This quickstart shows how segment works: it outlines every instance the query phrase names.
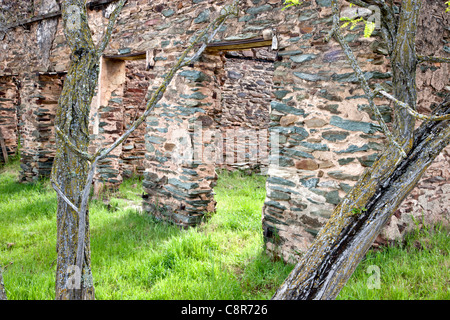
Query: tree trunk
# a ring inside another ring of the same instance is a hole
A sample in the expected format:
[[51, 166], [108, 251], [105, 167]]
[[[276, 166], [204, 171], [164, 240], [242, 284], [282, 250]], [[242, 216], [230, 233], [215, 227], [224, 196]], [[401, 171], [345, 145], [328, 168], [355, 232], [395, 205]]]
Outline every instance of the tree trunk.
[[[417, 26], [421, 5], [421, 0], [408, 0], [403, 2], [399, 19], [400, 22], [396, 31], [393, 51], [390, 55], [393, 77], [393, 95], [399, 100], [407, 104], [414, 110], [416, 110], [417, 97], [416, 84], [416, 71], [417, 65], [416, 42]], [[415, 122], [415, 118], [404, 109], [397, 105], [394, 105], [394, 122], [393, 126], [394, 136], [397, 140], [400, 146], [404, 148], [406, 153], [411, 148], [413, 137]]]
[[[99, 59], [97, 51], [93, 43], [84, 6], [75, 0], [69, 0], [62, 3], [65, 37], [72, 51], [70, 67], [64, 83], [64, 87], [59, 100], [55, 123], [61, 134], [56, 134], [56, 154], [52, 171], [52, 180], [75, 207], [81, 208], [82, 192], [86, 184], [90, 163], [71, 148], [60, 135], [64, 135], [79, 151], [87, 153], [89, 144], [89, 135], [88, 122], [91, 102], [98, 79], [98, 65]], [[84, 255], [81, 269], [76, 265], [79, 223], [80, 219], [77, 212], [58, 194], [57, 223], [57, 250], [56, 299], [94, 299], [94, 289], [90, 264], [90, 233], [88, 211], [86, 215], [84, 245]]]
[[2, 274], [1, 265], [0, 266], [0, 300], [7, 300], [7, 298], [4, 286]]
[[[395, 147], [389, 146], [371, 168], [365, 172], [357, 184], [339, 205], [326, 225], [318, 234], [315, 242], [274, 295], [272, 299], [335, 299], [354, 271], [381, 230], [409, 192], [413, 189], [423, 174], [437, 156], [450, 142], [450, 120], [438, 122], [427, 122], [421, 125], [415, 132], [413, 146], [406, 159], [399, 161], [399, 152]], [[437, 109], [435, 114], [450, 114], [450, 100]]]

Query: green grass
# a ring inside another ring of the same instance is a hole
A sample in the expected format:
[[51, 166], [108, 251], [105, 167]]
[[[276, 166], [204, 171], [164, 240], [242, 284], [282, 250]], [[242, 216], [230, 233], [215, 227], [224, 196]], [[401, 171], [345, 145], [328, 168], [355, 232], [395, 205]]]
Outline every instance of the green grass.
[[[403, 243], [392, 246], [379, 251], [370, 251], [358, 267], [340, 294], [338, 299], [381, 300], [407, 300], [411, 299], [418, 300], [450, 300], [450, 231], [438, 226], [433, 228], [427, 227], [408, 235]], [[379, 271], [379, 289], [372, 285], [377, 277], [374, 269]]]
[[[105, 204], [102, 197], [91, 202], [90, 209], [92, 268], [97, 299], [269, 299], [276, 288], [288, 274], [292, 267], [279, 261], [275, 262], [264, 254], [261, 224], [261, 210], [265, 195], [265, 178], [259, 176], [249, 177], [224, 173], [215, 189], [218, 209], [203, 225], [183, 231], [174, 226], [158, 222], [150, 216], [135, 209], [129, 205], [139, 203], [142, 183], [139, 179], [126, 180], [117, 193], [108, 194], [110, 204]], [[22, 185], [17, 182], [18, 162], [0, 170], [0, 263], [3, 267], [5, 285], [9, 299], [54, 299], [56, 224], [56, 197], [47, 180], [31, 185]]]
[[[272, 260], [265, 254], [261, 226], [261, 210], [265, 197], [265, 178], [260, 176], [244, 176], [239, 173], [220, 172], [216, 191], [217, 212], [213, 214], [200, 227], [181, 230], [174, 226], [158, 222], [150, 216], [135, 209], [132, 204], [139, 204], [142, 182], [137, 178], [126, 180], [117, 193], [110, 193], [91, 202], [90, 210], [92, 267], [97, 299], [270, 299], [276, 289], [288, 275], [293, 266]], [[56, 264], [56, 196], [46, 180], [30, 185], [17, 184], [19, 165], [16, 161], [0, 170], [0, 263], [3, 267], [4, 282], [9, 299], [54, 299], [54, 289]], [[417, 233], [410, 236], [404, 245], [369, 253], [353, 275], [340, 295], [339, 299], [449, 299], [449, 236], [445, 230], [430, 230], [425, 233]], [[365, 272], [372, 264], [380, 269], [380, 289], [370, 289], [367, 285], [371, 275]], [[103, 200], [106, 196], [112, 198], [107, 205]]]

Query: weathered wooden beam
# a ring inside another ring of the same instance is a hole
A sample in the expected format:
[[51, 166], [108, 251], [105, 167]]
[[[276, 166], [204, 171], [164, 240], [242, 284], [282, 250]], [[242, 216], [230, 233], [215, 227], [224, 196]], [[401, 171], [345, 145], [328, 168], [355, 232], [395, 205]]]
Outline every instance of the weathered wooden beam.
[[[40, 15], [27, 19], [22, 20], [5, 26], [3, 30], [5, 31], [16, 27], [28, 25], [37, 22], [48, 19], [57, 18], [59, 18], [62, 14], [61, 10], [49, 13]], [[91, 10], [97, 9], [112, 2], [118, 1], [116, 0], [99, 0], [97, 1], [92, 1], [88, 3], [87, 2], [87, 7], [90, 11]]]
[[256, 38], [240, 40], [234, 40], [212, 43], [207, 46], [206, 50], [211, 52], [214, 51], [232, 51], [248, 49], [254, 48], [272, 46], [272, 39], [268, 40], [262, 37], [259, 38]]
[[104, 55], [103, 57], [107, 59], [127, 60], [145, 60], [147, 57], [147, 52], [145, 51], [141, 52], [133, 53], [126, 54], [112, 55]]
[[55, 12], [49, 13], [37, 16], [27, 19], [23, 20], [7, 25], [4, 29], [5, 30], [11, 29], [19, 26], [23, 26], [44, 20], [54, 18], [60, 17], [62, 15], [61, 11], [57, 11]]

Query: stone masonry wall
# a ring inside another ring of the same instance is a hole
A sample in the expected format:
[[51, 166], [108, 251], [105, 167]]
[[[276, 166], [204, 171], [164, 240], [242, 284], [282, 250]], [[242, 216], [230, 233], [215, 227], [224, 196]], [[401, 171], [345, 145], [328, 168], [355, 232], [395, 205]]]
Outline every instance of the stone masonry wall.
[[[306, 0], [302, 6], [282, 11], [282, 2], [278, 0], [246, 0], [241, 2], [241, 15], [222, 28], [216, 38], [221, 41], [257, 38], [266, 30], [272, 30], [277, 38], [276, 60], [273, 65], [272, 92], [269, 110], [270, 155], [268, 159], [267, 195], [262, 214], [264, 234], [268, 251], [286, 259], [296, 259], [297, 253], [305, 250], [338, 203], [383, 148], [384, 138], [367, 107], [367, 102], [337, 42], [324, 43], [324, 37], [331, 26], [330, 0]], [[217, 137], [221, 127], [217, 121], [224, 112], [221, 104], [226, 74], [226, 58], [223, 52], [206, 52], [197, 63], [183, 69], [168, 88], [166, 94], [146, 121], [144, 173], [145, 209], [159, 218], [170, 220], [181, 226], [195, 225], [201, 221], [205, 211], [214, 211], [213, 189], [217, 178], [214, 170], [217, 157], [224, 155]], [[113, 55], [151, 51], [153, 67], [145, 76], [152, 80], [149, 90], [154, 90], [193, 36], [212, 19], [226, 2], [209, 0], [165, 1], [129, 0], [120, 17], [106, 54]], [[20, 94], [26, 120], [34, 124], [42, 106], [38, 105], [40, 80], [32, 71], [63, 72], [67, 70], [70, 52], [65, 44], [61, 20], [54, 24], [38, 23], [10, 30], [0, 44], [0, 77], [18, 73], [22, 84]], [[130, 113], [124, 111], [126, 76], [125, 62], [103, 59], [99, 91], [92, 108], [93, 144], [106, 144], [122, 132]], [[448, 218], [449, 154], [447, 148], [397, 213], [382, 236], [386, 242], [404, 233], [409, 213], [420, 214], [427, 203], [426, 214], [442, 218]], [[385, 48], [378, 38], [364, 39], [361, 26], [345, 35], [370, 83], [389, 82], [391, 75]], [[448, 18], [431, 12], [444, 12], [444, 3], [426, 0], [419, 27], [418, 49], [449, 57], [448, 46], [439, 40], [449, 40]], [[423, 64], [418, 75], [419, 110], [426, 110], [431, 104], [440, 102], [449, 90], [448, 65]], [[39, 136], [37, 126], [25, 125], [24, 138], [29, 142], [22, 152], [24, 172], [30, 172], [29, 179], [39, 172], [37, 151], [33, 143]], [[130, 149], [118, 149], [99, 172], [103, 180], [109, 183], [118, 183], [122, 180], [121, 163]], [[107, 22], [111, 4], [88, 11], [94, 40], [99, 41]], [[391, 121], [391, 105], [383, 99], [376, 100], [387, 122]], [[49, 55], [44, 62], [42, 52]], [[33, 50], [37, 43], [41, 51]]]
[[[227, 77], [222, 88], [222, 113], [216, 120], [220, 125], [220, 131], [223, 138], [223, 157], [217, 166], [229, 169], [238, 169], [250, 172], [256, 172], [267, 173], [268, 159], [268, 147], [269, 109], [272, 93], [273, 64], [275, 59], [275, 53], [266, 49], [257, 49], [238, 52], [231, 52], [226, 55], [225, 69]], [[264, 147], [258, 143], [258, 139], [252, 140], [251, 135], [264, 137]], [[227, 153], [232, 153], [233, 157], [227, 157]], [[238, 144], [242, 140], [245, 144]], [[243, 135], [246, 139], [241, 139]], [[227, 141], [228, 137], [232, 140]]]
[[58, 100], [63, 86], [64, 75], [54, 73], [52, 74], [30, 74], [26, 75], [22, 78], [20, 90], [21, 102], [20, 108], [21, 120], [21, 129], [20, 131], [22, 147], [21, 154], [21, 172], [20, 179], [24, 182], [32, 182], [41, 177], [49, 177], [56, 149], [55, 144], [55, 137], [54, 122]]
[[[4, 77], [0, 77], [0, 138], [3, 139], [6, 148], [7, 156], [12, 156], [16, 154], [18, 150], [18, 131], [17, 110], [17, 106], [19, 102], [19, 97], [17, 83], [15, 77], [9, 76]], [[4, 157], [2, 148], [0, 148], [0, 162], [4, 162]]]
[[[126, 81], [123, 101], [124, 111], [124, 129], [128, 129], [131, 124], [144, 112], [146, 105], [146, 97], [150, 80], [151, 82], [150, 74], [146, 69], [146, 64], [145, 60], [140, 60], [136, 61], [126, 61]], [[130, 177], [134, 175], [143, 176], [145, 170], [144, 163], [146, 150], [144, 137], [146, 132], [146, 125], [144, 122], [127, 140], [122, 146], [121, 168], [124, 177]]]

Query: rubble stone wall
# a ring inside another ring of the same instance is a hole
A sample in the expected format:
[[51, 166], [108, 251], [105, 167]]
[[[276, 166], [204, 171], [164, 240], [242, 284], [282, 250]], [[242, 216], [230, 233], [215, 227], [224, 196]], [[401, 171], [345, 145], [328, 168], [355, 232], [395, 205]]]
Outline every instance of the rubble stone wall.
[[[247, 0], [242, 2], [240, 16], [223, 27], [216, 37], [222, 41], [250, 39], [261, 37], [263, 30], [273, 30], [278, 43], [271, 82], [268, 130], [270, 141], [267, 175], [267, 195], [263, 210], [263, 228], [268, 250], [288, 260], [306, 249], [338, 203], [355, 183], [363, 170], [371, 165], [382, 150], [385, 140], [368, 109], [367, 102], [354, 74], [338, 44], [333, 41], [325, 42], [324, 38], [331, 26], [331, 9], [329, 0], [308, 0], [300, 7], [282, 11], [282, 0]], [[200, 223], [205, 212], [214, 211], [213, 188], [216, 182], [215, 159], [224, 155], [220, 120], [224, 119], [223, 125], [234, 127], [236, 122], [230, 117], [233, 107], [224, 107], [222, 102], [227, 95], [226, 53], [208, 51], [192, 66], [184, 68], [173, 81], [147, 121], [144, 137], [145, 150], [144, 169], [145, 209], [162, 219], [168, 219], [184, 227]], [[151, 53], [151, 68], [143, 77], [151, 80], [150, 93], [161, 83], [162, 79], [195, 34], [216, 16], [225, 1], [202, 0], [184, 1], [165, 1], [129, 0], [120, 17], [105, 55], [122, 55], [145, 51]], [[21, 77], [21, 102], [24, 107], [24, 142], [28, 141], [22, 153], [24, 171], [28, 181], [41, 171], [37, 164], [44, 155], [36, 143], [42, 132], [47, 140], [48, 129], [39, 126], [38, 116], [46, 116], [39, 99], [39, 91], [45, 90], [35, 72], [64, 72], [68, 68], [70, 52], [65, 44], [61, 20], [45, 28], [47, 37], [37, 37], [44, 21], [10, 30], [0, 44], [0, 77], [16, 73]], [[126, 62], [104, 58], [98, 92], [92, 107], [93, 145], [106, 144], [122, 133], [136, 110], [124, 107], [124, 100], [136, 103], [128, 90]], [[425, 212], [442, 220], [448, 219], [449, 152], [447, 148], [401, 207], [382, 236], [386, 242], [402, 235], [408, 228], [411, 212], [415, 215]], [[370, 39], [363, 38], [362, 26], [345, 35], [370, 83], [389, 83], [391, 76], [386, 50], [376, 34]], [[439, 40], [449, 41], [448, 17], [441, 14], [430, 15], [429, 11], [444, 12], [444, 4], [426, 0], [419, 26], [418, 50], [448, 57], [450, 49]], [[440, 102], [449, 90], [448, 65], [422, 64], [418, 74], [419, 110], [427, 110], [431, 104]], [[141, 165], [128, 163], [129, 157], [142, 157], [140, 142], [128, 142], [100, 167], [101, 178], [111, 184], [120, 183], [123, 173], [142, 169]], [[99, 40], [106, 26], [111, 4], [89, 10], [89, 20], [95, 42]], [[387, 122], [391, 123], [391, 104], [378, 98], [376, 102]], [[48, 51], [48, 61], [42, 61], [42, 54], [32, 48], [44, 41], [52, 41], [51, 46], [41, 46], [41, 51]], [[142, 96], [144, 86], [140, 86], [135, 96]], [[129, 72], [134, 73], [134, 67], [128, 66]]]
[[[251, 138], [252, 134], [263, 137], [268, 141], [269, 115], [269, 108], [273, 93], [273, 76], [275, 55], [273, 51], [264, 48], [227, 53], [225, 67], [226, 79], [222, 89], [222, 113], [216, 121], [220, 124], [220, 131], [223, 141], [223, 158], [215, 165], [219, 167], [233, 170], [238, 169], [246, 172], [267, 173], [268, 165], [268, 142], [263, 146]], [[227, 153], [231, 154], [233, 149], [232, 157], [227, 157]], [[238, 139], [243, 136], [247, 139]], [[243, 144], [238, 143], [243, 140]]]
[[21, 80], [20, 89], [21, 104], [18, 106], [21, 117], [20, 121], [21, 161], [21, 181], [26, 182], [33, 182], [42, 177], [49, 177], [56, 149], [55, 144], [55, 134], [54, 123], [58, 101], [63, 86], [64, 74], [42, 74], [34, 73], [24, 75]]
[[[0, 77], [0, 137], [5, 145], [6, 152], [8, 157], [15, 155], [18, 150], [18, 129], [17, 110], [17, 106], [19, 103], [19, 96], [17, 84], [15, 77], [9, 76], [4, 77]], [[0, 162], [4, 162], [3, 148], [0, 148]]]

